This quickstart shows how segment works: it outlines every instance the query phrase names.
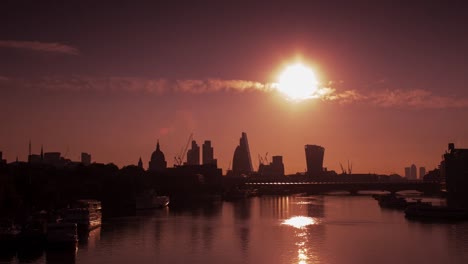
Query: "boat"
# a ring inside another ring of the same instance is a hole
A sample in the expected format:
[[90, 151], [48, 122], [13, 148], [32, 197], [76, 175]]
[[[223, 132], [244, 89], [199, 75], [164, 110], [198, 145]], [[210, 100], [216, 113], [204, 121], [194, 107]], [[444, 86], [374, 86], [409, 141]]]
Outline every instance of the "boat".
[[101, 202], [96, 200], [79, 200], [69, 208], [65, 209], [63, 213], [63, 221], [67, 223], [76, 223], [79, 230], [82, 231], [88, 231], [100, 227], [102, 223]]
[[44, 218], [35, 217], [31, 217], [23, 226], [20, 234], [19, 235], [19, 242], [23, 245], [29, 246], [34, 245], [38, 245], [43, 243], [46, 241], [47, 231], [47, 220]]
[[55, 223], [49, 223], [47, 226], [47, 243], [49, 247], [59, 247], [76, 246], [78, 241], [77, 224], [75, 223], [70, 223], [59, 221]]
[[135, 201], [136, 205], [136, 209], [139, 210], [150, 209], [163, 208], [169, 205], [170, 200], [168, 196], [159, 196], [153, 191], [147, 191], [145, 192], [144, 192], [140, 195], [136, 196]]
[[460, 208], [445, 206], [437, 206], [430, 204], [431, 205], [423, 204], [415, 205], [408, 206], [405, 210], [405, 217], [412, 219], [431, 220], [468, 220], [468, 210]]
[[377, 199], [380, 207], [387, 208], [398, 209], [402, 209], [406, 208], [407, 204], [407, 202], [404, 197], [397, 196], [393, 194], [389, 194], [387, 195], [383, 195], [381, 196]]
[[0, 243], [15, 243], [17, 240], [21, 231], [20, 227], [14, 223], [14, 221], [10, 219], [4, 218], [6, 219], [0, 219]]
[[403, 197], [395, 195], [396, 194], [388, 194], [384, 195], [374, 196], [374, 199], [376, 199], [381, 207], [384, 208], [399, 209], [403, 210], [409, 206], [416, 205], [428, 205], [432, 204], [428, 202], [424, 202], [420, 199], [414, 199], [411, 201], [409, 201]]

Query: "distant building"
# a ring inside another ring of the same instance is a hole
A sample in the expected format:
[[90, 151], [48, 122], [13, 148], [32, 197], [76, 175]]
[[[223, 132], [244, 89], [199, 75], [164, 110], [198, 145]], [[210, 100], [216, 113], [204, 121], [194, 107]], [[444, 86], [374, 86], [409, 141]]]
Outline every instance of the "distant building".
[[206, 140], [202, 146], [202, 164], [204, 165], [209, 164], [213, 164], [217, 165], [217, 161], [218, 160], [214, 159], [214, 150], [212, 146], [211, 145], [211, 141], [207, 140]]
[[250, 153], [249, 146], [246, 133], [242, 131], [242, 136], [241, 136], [239, 145], [236, 147], [233, 158], [232, 168], [232, 172], [234, 176], [239, 176], [243, 174], [248, 175], [250, 175], [253, 171], [252, 163]]
[[419, 170], [419, 179], [420, 179], [422, 180], [426, 174], [426, 168], [424, 167], [420, 167]]
[[143, 165], [143, 163], [141, 158], [140, 156], [138, 163], [138, 167], [144, 170]]
[[43, 161], [43, 148], [41, 145], [41, 153], [40, 155], [36, 154], [32, 154], [32, 147], [31, 140], [29, 140], [28, 163], [37, 164], [42, 163]]
[[28, 157], [28, 163], [35, 164], [42, 163], [43, 159], [42, 159], [41, 155], [35, 154], [30, 154]]
[[0, 150], [0, 164], [6, 164], [7, 163], [6, 158], [4, 161], [3, 156], [3, 154]]
[[416, 165], [412, 164], [411, 167], [411, 178], [409, 179], [413, 180], [416, 180], [417, 178], [417, 169]]
[[407, 179], [411, 179], [411, 167], [405, 167], [405, 178]]
[[191, 149], [187, 151], [187, 160], [186, 165], [200, 165], [200, 148], [194, 139], [192, 142]]
[[284, 170], [283, 157], [281, 156], [273, 156], [272, 158], [272, 162], [269, 164], [261, 164], [260, 163], [258, 172], [261, 176], [270, 177], [279, 177], [284, 176]]
[[448, 147], [448, 152], [443, 155], [444, 161], [444, 165], [445, 166], [441, 167], [442, 173], [445, 176], [446, 186], [448, 194], [448, 202], [453, 205], [468, 208], [468, 149], [457, 149], [453, 143], [450, 143]]
[[91, 155], [87, 153], [83, 152], [82, 154], [81, 152], [81, 163], [86, 166], [89, 166], [91, 163]]
[[159, 140], [157, 143], [156, 149], [152, 154], [151, 158], [149, 162], [149, 166], [148, 170], [151, 171], [163, 171], [165, 170], [167, 166], [167, 161], [166, 163], [165, 157], [163, 153], [160, 149]]
[[307, 175], [310, 176], [318, 176], [322, 175], [323, 171], [324, 149], [322, 146], [314, 145], [305, 145], [306, 164], [307, 166]]

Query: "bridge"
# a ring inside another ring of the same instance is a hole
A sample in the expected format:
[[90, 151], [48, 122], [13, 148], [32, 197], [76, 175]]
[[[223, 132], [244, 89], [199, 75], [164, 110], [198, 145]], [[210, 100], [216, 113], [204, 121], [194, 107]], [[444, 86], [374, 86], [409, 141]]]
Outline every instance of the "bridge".
[[257, 189], [260, 194], [284, 194], [303, 193], [316, 194], [340, 191], [346, 191], [352, 194], [356, 194], [360, 191], [387, 191], [393, 193], [401, 191], [406, 191], [413, 190], [421, 192], [425, 194], [431, 195], [440, 193], [440, 183], [435, 181], [393, 181], [353, 182], [330, 182], [308, 181], [297, 182], [291, 181], [247, 181], [243, 183], [243, 188], [253, 189]]

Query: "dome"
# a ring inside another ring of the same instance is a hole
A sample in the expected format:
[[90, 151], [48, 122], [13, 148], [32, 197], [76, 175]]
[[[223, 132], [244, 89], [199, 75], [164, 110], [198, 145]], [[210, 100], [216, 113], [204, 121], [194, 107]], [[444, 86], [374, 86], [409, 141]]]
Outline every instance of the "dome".
[[165, 157], [162, 151], [160, 150], [159, 141], [157, 143], [156, 150], [152, 153], [151, 158], [149, 162], [149, 170], [152, 171], [162, 171], [166, 169], [167, 165], [166, 160], [165, 162]]
[[151, 158], [152, 161], [165, 161], [165, 157], [163, 152], [160, 150], [159, 141], [157, 144], [156, 150], [152, 153]]

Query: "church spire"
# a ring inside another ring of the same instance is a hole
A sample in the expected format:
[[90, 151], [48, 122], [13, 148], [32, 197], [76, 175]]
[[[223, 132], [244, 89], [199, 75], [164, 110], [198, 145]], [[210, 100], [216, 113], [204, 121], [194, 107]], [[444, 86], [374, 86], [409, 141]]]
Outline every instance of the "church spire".
[[138, 167], [142, 169], [143, 169], [143, 165], [141, 157], [140, 156], [138, 163]]
[[43, 159], [43, 146], [41, 143], [41, 152], [40, 155], [42, 161]]
[[157, 143], [156, 150], [159, 151], [160, 149], [159, 140], [158, 138]]

